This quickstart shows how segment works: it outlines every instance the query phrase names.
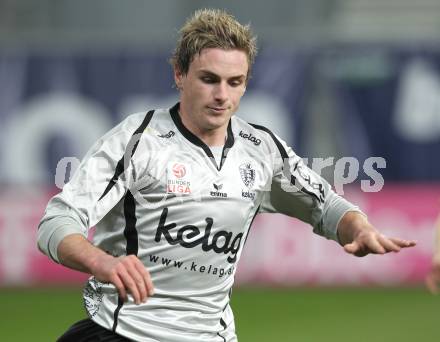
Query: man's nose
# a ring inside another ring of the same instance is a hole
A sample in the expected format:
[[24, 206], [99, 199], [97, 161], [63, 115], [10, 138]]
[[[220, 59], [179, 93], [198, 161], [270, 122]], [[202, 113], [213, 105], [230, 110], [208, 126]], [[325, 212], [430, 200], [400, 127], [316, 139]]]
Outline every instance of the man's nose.
[[225, 82], [221, 82], [217, 84], [214, 90], [214, 96], [215, 100], [223, 102], [227, 100], [228, 96], [227, 84], [223, 83]]

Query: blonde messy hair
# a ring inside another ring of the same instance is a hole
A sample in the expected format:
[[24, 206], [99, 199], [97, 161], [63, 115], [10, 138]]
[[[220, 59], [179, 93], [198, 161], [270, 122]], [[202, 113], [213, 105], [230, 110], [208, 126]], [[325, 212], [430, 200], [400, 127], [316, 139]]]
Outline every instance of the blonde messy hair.
[[195, 12], [193, 16], [188, 19], [180, 30], [180, 37], [170, 62], [175, 68], [184, 74], [187, 74], [190, 64], [193, 60], [196, 54], [200, 54], [203, 49], [208, 48], [218, 48], [226, 50], [238, 49], [246, 53], [248, 61], [248, 68], [247, 79], [249, 79], [251, 68], [257, 52], [256, 39], [251, 30], [249, 25], [242, 25], [231, 15], [224, 10], [214, 9], [203, 9]]

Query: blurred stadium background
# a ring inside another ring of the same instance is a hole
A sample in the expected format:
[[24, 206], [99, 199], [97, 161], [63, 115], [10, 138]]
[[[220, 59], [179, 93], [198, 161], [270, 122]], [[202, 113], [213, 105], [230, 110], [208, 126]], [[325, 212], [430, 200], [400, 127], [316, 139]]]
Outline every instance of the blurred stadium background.
[[[365, 210], [374, 224], [386, 233], [418, 240], [417, 247], [399, 254], [358, 259], [344, 254], [336, 244], [314, 236], [309, 227], [297, 221], [274, 215], [257, 217], [239, 267], [233, 301], [240, 341], [421, 341], [438, 341], [440, 300], [427, 294], [423, 287], [423, 280], [429, 268], [433, 245], [434, 222], [440, 208], [440, 3], [434, 0], [299, 0], [245, 1], [39, 0], [0, 0], [0, 301], [2, 305], [0, 324], [0, 341], [52, 341], [72, 323], [84, 317], [80, 292], [85, 276], [50, 263], [35, 247], [36, 228], [48, 199], [57, 192], [93, 141], [130, 113], [156, 107], [169, 107], [177, 100], [168, 59], [174, 46], [178, 28], [195, 9], [205, 7], [226, 8], [242, 22], [250, 22], [259, 38], [260, 53], [239, 113], [249, 121], [269, 126], [291, 144], [299, 155], [310, 158], [331, 158], [322, 174], [342, 193]], [[384, 185], [379, 192], [369, 165], [369, 157], [383, 157], [387, 166], [371, 164], [383, 177]], [[347, 157], [355, 157], [360, 164], [347, 164]]]

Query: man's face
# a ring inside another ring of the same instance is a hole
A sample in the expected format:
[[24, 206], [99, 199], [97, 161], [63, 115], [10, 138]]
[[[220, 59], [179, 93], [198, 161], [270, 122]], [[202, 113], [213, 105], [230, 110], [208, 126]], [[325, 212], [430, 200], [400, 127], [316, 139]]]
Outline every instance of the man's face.
[[244, 93], [246, 86], [246, 79], [248, 71], [248, 63], [246, 53], [239, 50], [224, 50], [217, 48], [211, 48], [207, 49], [203, 49], [200, 54], [196, 54], [190, 65], [186, 75], [182, 74], [179, 70], [175, 70], [175, 81], [181, 93], [180, 103], [180, 109], [183, 122], [194, 134], [204, 134], [210, 131], [220, 129], [226, 129], [230, 118], [238, 108], [240, 100]]

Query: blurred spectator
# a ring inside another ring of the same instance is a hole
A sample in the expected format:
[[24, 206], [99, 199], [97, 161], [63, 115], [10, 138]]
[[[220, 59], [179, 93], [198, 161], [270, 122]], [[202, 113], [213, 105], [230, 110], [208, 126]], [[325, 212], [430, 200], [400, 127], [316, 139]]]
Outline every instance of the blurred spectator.
[[426, 279], [426, 284], [430, 292], [434, 294], [439, 294], [440, 274], [440, 213], [436, 222], [435, 248], [432, 262], [432, 267]]

